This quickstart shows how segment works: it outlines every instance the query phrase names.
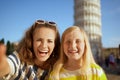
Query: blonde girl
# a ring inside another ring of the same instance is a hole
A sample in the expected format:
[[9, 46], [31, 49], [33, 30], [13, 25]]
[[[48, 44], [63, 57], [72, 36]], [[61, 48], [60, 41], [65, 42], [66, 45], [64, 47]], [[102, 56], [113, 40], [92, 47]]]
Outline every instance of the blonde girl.
[[53, 70], [49, 76], [49, 80], [107, 80], [106, 76], [103, 70], [100, 66], [96, 64], [92, 55], [92, 54], [89, 42], [86, 34], [85, 31], [80, 28], [81, 27], [76, 26], [72, 26], [72, 27], [67, 28], [62, 35], [61, 45], [60, 56], [59, 60], [58, 60], [54, 66]]

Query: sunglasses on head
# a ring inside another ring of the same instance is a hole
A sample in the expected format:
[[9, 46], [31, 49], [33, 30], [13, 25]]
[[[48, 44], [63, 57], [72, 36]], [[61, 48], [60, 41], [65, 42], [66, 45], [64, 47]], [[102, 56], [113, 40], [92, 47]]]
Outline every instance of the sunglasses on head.
[[53, 26], [57, 26], [57, 24], [55, 22], [42, 20], [37, 20], [36, 23], [41, 24], [48, 24]]

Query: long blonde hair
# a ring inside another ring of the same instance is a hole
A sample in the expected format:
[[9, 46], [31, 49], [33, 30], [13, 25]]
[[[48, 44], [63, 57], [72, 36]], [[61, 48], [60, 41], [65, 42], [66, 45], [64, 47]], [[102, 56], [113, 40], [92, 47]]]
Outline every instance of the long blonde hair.
[[87, 69], [90, 65], [91, 63], [95, 63], [94, 58], [93, 58], [90, 46], [88, 38], [84, 30], [77, 26], [72, 26], [68, 28], [63, 32], [62, 36], [61, 45], [60, 53], [60, 57], [56, 63], [55, 63], [52, 73], [51, 72], [52, 78], [56, 79], [54, 80], [59, 80], [59, 75], [60, 71], [64, 64], [67, 60], [67, 56], [65, 54], [63, 50], [63, 44], [65, 37], [65, 35], [69, 33], [74, 30], [79, 30], [84, 39], [85, 46], [85, 50], [81, 60], [80, 63], [81, 66], [82, 64], [80, 71], [81, 69], [81, 73], [86, 74], [87, 74]]

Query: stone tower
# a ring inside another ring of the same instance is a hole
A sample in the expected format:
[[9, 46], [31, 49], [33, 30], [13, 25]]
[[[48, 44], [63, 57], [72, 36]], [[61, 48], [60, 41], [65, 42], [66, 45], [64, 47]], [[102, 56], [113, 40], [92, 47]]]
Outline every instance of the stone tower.
[[101, 56], [101, 52], [102, 46], [101, 39], [102, 35], [101, 28], [101, 9], [100, 0], [74, 0], [74, 25], [76, 25], [83, 28], [86, 32], [89, 38], [90, 43], [92, 50], [94, 56]]

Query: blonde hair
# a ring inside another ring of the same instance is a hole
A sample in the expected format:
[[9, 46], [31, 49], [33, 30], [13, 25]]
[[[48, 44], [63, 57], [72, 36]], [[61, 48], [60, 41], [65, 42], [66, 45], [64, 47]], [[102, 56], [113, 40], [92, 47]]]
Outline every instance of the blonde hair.
[[70, 32], [75, 30], [79, 30], [84, 39], [85, 46], [85, 50], [81, 60], [80, 63], [81, 67], [80, 71], [81, 69], [81, 73], [85, 74], [89, 73], [87, 71], [87, 69], [90, 65], [91, 63], [95, 63], [94, 58], [93, 58], [90, 46], [88, 38], [84, 30], [77, 26], [72, 26], [68, 28], [63, 32], [62, 37], [61, 43], [60, 56], [59, 60], [55, 63], [53, 70], [51, 74], [55, 80], [59, 80], [59, 73], [64, 64], [67, 60], [67, 57], [63, 51], [63, 44], [65, 37], [66, 34], [70, 33]]

